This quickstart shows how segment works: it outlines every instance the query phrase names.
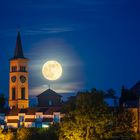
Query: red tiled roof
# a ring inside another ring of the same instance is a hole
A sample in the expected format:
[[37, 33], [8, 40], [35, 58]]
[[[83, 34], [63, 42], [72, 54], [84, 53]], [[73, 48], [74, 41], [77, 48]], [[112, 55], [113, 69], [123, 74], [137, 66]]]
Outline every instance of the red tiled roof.
[[60, 112], [61, 110], [61, 106], [52, 106], [50, 107], [33, 107], [25, 109], [19, 109], [15, 108], [10, 110], [7, 112], [7, 116], [16, 116], [20, 113], [25, 113], [27, 115], [35, 115], [36, 112], [42, 112], [43, 114], [47, 114], [52, 115], [54, 111], [55, 112]]
[[30, 119], [25, 119], [25, 122], [35, 122], [35, 119], [33, 118], [28, 118]]
[[13, 109], [12, 109], [7, 112], [7, 116], [17, 116], [20, 110], [20, 109], [15, 108]]
[[28, 108], [26, 114], [29, 115], [35, 115], [36, 109], [36, 107], [32, 107], [34, 108]]
[[6, 122], [9, 123], [18, 123], [18, 120], [16, 119], [10, 119]]

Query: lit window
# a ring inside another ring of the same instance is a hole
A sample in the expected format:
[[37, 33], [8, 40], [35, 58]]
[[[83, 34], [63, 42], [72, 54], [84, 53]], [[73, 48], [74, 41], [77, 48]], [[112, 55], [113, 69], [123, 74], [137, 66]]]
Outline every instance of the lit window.
[[12, 72], [16, 72], [17, 71], [17, 67], [16, 66], [12, 66]]
[[24, 66], [20, 66], [20, 70], [21, 72], [25, 72], [26, 71], [26, 67]]

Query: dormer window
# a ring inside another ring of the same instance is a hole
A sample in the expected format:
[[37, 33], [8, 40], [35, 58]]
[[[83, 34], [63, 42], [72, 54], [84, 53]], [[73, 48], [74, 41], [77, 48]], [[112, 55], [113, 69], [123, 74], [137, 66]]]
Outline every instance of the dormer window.
[[26, 67], [24, 66], [20, 66], [20, 72], [26, 72]]
[[12, 70], [11, 68], [12, 72], [16, 72], [17, 71], [17, 67], [16, 66], [12, 66]]

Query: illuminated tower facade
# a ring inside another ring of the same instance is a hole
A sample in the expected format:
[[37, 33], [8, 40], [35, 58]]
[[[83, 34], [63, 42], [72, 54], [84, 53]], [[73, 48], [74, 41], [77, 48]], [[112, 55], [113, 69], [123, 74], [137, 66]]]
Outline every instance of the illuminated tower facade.
[[14, 53], [14, 57], [10, 59], [10, 66], [9, 83], [9, 107], [12, 108], [27, 108], [29, 107], [28, 90], [28, 63], [29, 59], [25, 58], [23, 52], [22, 45], [21, 41], [20, 32], [18, 32], [16, 43], [15, 51]]

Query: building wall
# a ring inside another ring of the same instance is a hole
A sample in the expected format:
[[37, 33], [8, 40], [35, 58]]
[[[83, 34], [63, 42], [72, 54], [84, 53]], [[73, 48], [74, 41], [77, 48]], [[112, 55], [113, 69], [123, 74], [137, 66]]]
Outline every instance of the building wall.
[[[27, 66], [28, 60], [26, 59], [13, 59], [15, 60], [11, 60], [10, 63], [10, 69], [9, 84], [9, 106], [11, 107], [15, 106], [13, 107], [23, 108], [27, 108], [29, 107], [28, 92], [28, 71], [27, 73], [28, 69], [28, 64]], [[24, 87], [25, 87], [25, 99], [23, 100], [21, 100], [21, 88]], [[16, 89], [16, 93], [15, 100], [12, 100], [12, 88], [15, 88]], [[22, 74], [25, 78], [26, 76], [26, 81], [23, 83], [21, 82], [20, 77]], [[26, 67], [26, 71], [24, 72], [20, 71], [20, 66], [24, 66]], [[17, 71], [13, 72], [12, 69], [13, 66], [16, 66], [17, 67]], [[14, 82], [10, 79], [14, 76], [16, 76], [16, 81]]]
[[56, 105], [60, 105], [61, 101], [61, 97], [52, 95], [40, 95], [38, 98], [38, 106], [42, 107], [51, 106], [52, 104], [52, 106]]
[[[59, 116], [59, 118], [58, 122], [60, 122], [61, 118], [64, 117], [64, 114], [60, 114], [60, 112], [55, 112], [51, 115], [45, 114], [42, 113], [44, 112], [36, 112], [36, 114], [34, 115], [27, 115], [24, 113], [19, 113], [18, 115], [12, 116], [7, 116], [6, 115], [5, 120], [7, 124], [8, 128], [18, 128], [19, 117], [22, 116], [24, 116], [24, 121], [20, 123], [23, 123], [25, 127], [34, 127], [38, 126], [36, 124], [36, 118], [37, 120], [39, 116], [40, 117], [42, 121], [43, 118], [52, 118], [52, 121], [50, 122], [46, 121], [46, 122], [41, 121], [40, 123], [41, 123], [40, 127], [48, 127], [49, 124], [53, 124], [53, 121], [57, 121], [58, 120], [54, 120], [54, 116], [57, 115]], [[34, 119], [34, 122], [26, 122], [26, 119]], [[9, 121], [13, 121], [11, 120], [17, 120], [17, 123], [8, 123]]]
[[[138, 108], [131, 108], [129, 109], [133, 113], [136, 120], [135, 120], [134, 127], [132, 128], [134, 132], [138, 132], [138, 125], [139, 125], [140, 128], [140, 117], [138, 122]], [[139, 124], [138, 124], [139, 123]]]
[[18, 128], [18, 123], [7, 123], [8, 128]]
[[25, 119], [34, 119], [35, 117], [35, 115], [25, 115]]
[[35, 127], [35, 122], [24, 122], [24, 126], [28, 128], [31, 127]]
[[19, 116], [17, 115], [13, 116], [6, 116], [5, 119], [6, 121], [9, 120], [19, 119]]

